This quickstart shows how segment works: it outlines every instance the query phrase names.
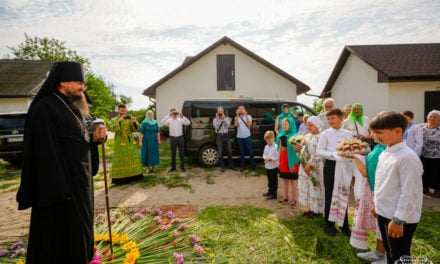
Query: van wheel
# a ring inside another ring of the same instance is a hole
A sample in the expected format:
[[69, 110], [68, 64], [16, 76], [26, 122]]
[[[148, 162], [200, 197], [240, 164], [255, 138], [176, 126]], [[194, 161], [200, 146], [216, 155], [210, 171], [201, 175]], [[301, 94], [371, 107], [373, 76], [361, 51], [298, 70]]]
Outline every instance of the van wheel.
[[199, 153], [199, 161], [201, 164], [202, 165], [207, 167], [211, 167], [216, 165], [219, 159], [218, 151], [217, 150], [216, 146], [212, 145], [207, 145], [202, 147]]

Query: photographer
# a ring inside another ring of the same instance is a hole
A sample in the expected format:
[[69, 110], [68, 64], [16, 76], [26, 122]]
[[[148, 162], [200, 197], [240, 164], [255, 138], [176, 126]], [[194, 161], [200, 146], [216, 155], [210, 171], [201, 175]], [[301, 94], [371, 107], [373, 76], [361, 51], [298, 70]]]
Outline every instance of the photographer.
[[237, 141], [239, 148], [240, 153], [241, 165], [240, 171], [246, 170], [245, 151], [249, 156], [252, 169], [254, 172], [256, 169], [256, 164], [254, 159], [254, 155], [253, 151], [251, 133], [250, 128], [252, 124], [252, 119], [251, 115], [248, 115], [246, 110], [244, 106], [240, 105], [236, 111], [236, 116], [234, 122], [234, 126], [237, 127]]
[[184, 164], [184, 144], [183, 129], [183, 125], [189, 125], [190, 121], [181, 113], [178, 112], [176, 108], [172, 108], [169, 115], [167, 115], [161, 120], [160, 124], [169, 126], [170, 141], [171, 157], [171, 167], [168, 172], [174, 172], [176, 169], [176, 156], [177, 148], [179, 149], [180, 163], [180, 167], [182, 172], [186, 172]]
[[233, 163], [232, 154], [231, 144], [229, 134], [229, 126], [231, 125], [230, 118], [225, 116], [223, 107], [218, 105], [216, 116], [213, 121], [213, 126], [215, 130], [216, 136], [216, 142], [218, 149], [220, 165], [221, 165], [221, 172], [225, 172], [224, 165], [223, 151], [224, 143], [226, 146], [226, 150], [228, 157], [228, 165], [231, 170], [235, 170]]
[[134, 179], [141, 179], [143, 176], [143, 170], [140, 158], [137, 142], [132, 132], [137, 132], [140, 127], [135, 117], [128, 115], [126, 105], [122, 103], [118, 105], [118, 110], [119, 116], [110, 119], [109, 130], [115, 132], [114, 155], [112, 165], [111, 175], [113, 183], [124, 183]]

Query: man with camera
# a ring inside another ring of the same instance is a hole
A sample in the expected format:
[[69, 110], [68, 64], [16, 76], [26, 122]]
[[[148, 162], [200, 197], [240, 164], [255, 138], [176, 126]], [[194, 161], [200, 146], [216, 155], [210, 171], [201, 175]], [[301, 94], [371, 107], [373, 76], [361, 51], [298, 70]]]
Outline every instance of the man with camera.
[[225, 116], [223, 107], [218, 105], [216, 116], [213, 121], [213, 126], [215, 130], [217, 149], [218, 147], [219, 159], [221, 167], [221, 172], [225, 171], [224, 165], [223, 150], [224, 144], [226, 147], [226, 153], [228, 156], [228, 166], [231, 170], [235, 170], [233, 163], [232, 154], [231, 144], [229, 134], [229, 128], [231, 124], [230, 118]]
[[244, 106], [240, 105], [236, 111], [236, 116], [234, 122], [234, 126], [237, 127], [237, 141], [239, 148], [240, 153], [241, 165], [240, 171], [246, 170], [246, 164], [245, 157], [246, 151], [249, 156], [252, 170], [256, 171], [256, 165], [254, 157], [250, 127], [252, 126], [252, 116], [248, 114]]
[[127, 108], [125, 104], [120, 103], [118, 106], [118, 111], [119, 115], [111, 119], [108, 126], [109, 130], [115, 132], [114, 154], [113, 158], [111, 174], [113, 183], [124, 183], [133, 180], [141, 179], [143, 176], [143, 171], [137, 142], [133, 134], [139, 130], [140, 126], [135, 117], [127, 114]]
[[190, 121], [181, 113], [178, 112], [176, 108], [172, 108], [169, 115], [167, 115], [161, 120], [160, 124], [169, 126], [170, 143], [171, 155], [171, 167], [168, 172], [170, 173], [176, 171], [176, 159], [177, 149], [179, 150], [180, 162], [180, 167], [182, 172], [186, 172], [184, 161], [184, 144], [183, 129], [183, 125], [189, 125]]

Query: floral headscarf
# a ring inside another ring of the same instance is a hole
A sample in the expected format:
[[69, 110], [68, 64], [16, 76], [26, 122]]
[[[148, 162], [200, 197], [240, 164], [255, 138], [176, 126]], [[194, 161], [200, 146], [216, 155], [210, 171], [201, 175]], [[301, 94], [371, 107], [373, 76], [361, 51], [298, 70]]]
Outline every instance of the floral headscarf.
[[[364, 113], [364, 108], [361, 104], [357, 103], [356, 103], [352, 105], [352, 108], [350, 114], [348, 116], [349, 119], [353, 121], [353, 123], [354, 123], [358, 122], [362, 127], [363, 125], [363, 121], [362, 121]], [[361, 110], [361, 111], [360, 115], [356, 116], [354, 112], [355, 108], [360, 108]]]

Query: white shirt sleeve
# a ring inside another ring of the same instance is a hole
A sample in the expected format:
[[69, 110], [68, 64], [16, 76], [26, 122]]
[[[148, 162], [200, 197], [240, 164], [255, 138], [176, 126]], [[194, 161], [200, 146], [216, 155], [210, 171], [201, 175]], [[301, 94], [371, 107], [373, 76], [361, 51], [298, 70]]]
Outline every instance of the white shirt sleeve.
[[423, 145], [423, 128], [416, 124], [410, 128], [408, 132], [408, 136], [406, 142], [408, 146], [416, 152], [418, 156], [421, 156]]
[[170, 116], [169, 115], [165, 115], [167, 116], [164, 116], [162, 120], [161, 119], [160, 124], [161, 126], [168, 125], [169, 125]]
[[328, 138], [326, 134], [324, 133], [323, 132], [320, 136], [319, 142], [317, 148], [317, 152], [316, 150], [317, 155], [322, 157], [326, 159], [334, 160], [333, 156], [333, 152], [328, 151], [327, 152], [326, 147], [328, 143]]
[[184, 116], [183, 115], [182, 120], [183, 125], [189, 125], [191, 123], [189, 119]]

